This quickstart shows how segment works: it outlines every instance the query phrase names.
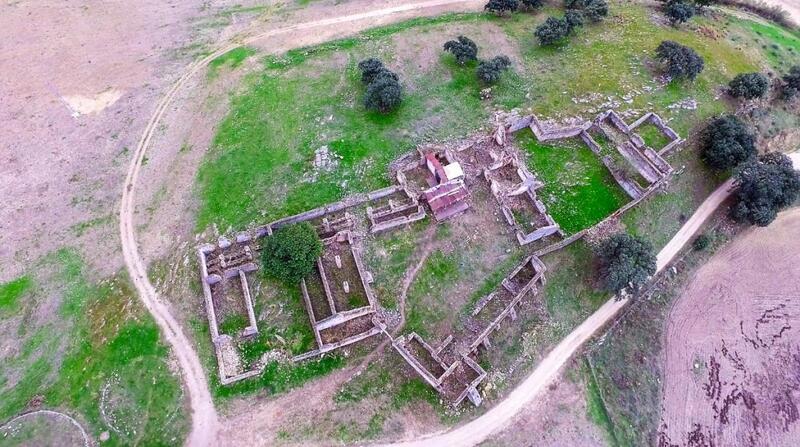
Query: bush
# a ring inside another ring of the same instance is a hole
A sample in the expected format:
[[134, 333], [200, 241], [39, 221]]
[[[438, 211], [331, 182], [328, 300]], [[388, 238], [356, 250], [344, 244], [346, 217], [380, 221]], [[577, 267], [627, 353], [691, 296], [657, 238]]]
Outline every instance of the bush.
[[362, 73], [361, 81], [365, 84], [369, 84], [373, 81], [377, 74], [383, 71], [387, 71], [381, 61], [375, 58], [369, 58], [362, 61], [358, 64], [358, 68]]
[[738, 98], [753, 99], [765, 96], [769, 89], [769, 81], [766, 76], [760, 73], [744, 73], [736, 76], [729, 84], [729, 90], [731, 95]]
[[668, 40], [662, 42], [656, 49], [657, 58], [666, 66], [666, 71], [669, 76], [674, 79], [683, 78], [694, 80], [704, 68], [704, 61], [693, 49]]
[[402, 87], [395, 78], [387, 76], [380, 76], [367, 87], [364, 101], [366, 109], [383, 113], [387, 113], [399, 106], [402, 100], [403, 91]]
[[518, 10], [519, 6], [518, 0], [489, 0], [489, 2], [484, 6], [484, 10], [489, 11], [497, 15], [507, 15]]
[[585, 18], [592, 22], [598, 22], [608, 15], [609, 9], [606, 0], [565, 0], [565, 8], [569, 10], [575, 10], [580, 11]]
[[656, 271], [656, 257], [652, 245], [646, 241], [624, 233], [619, 233], [610, 237], [601, 243], [596, 252], [600, 265], [600, 278], [606, 290], [616, 293], [628, 288], [634, 293], [638, 292], [640, 288]]
[[736, 194], [737, 202], [732, 209], [732, 217], [738, 221], [751, 223], [760, 226], [767, 226], [776, 218], [778, 211], [790, 205], [796, 201], [800, 192], [800, 173], [794, 169], [791, 161], [786, 155], [774, 152], [765, 154], [757, 159], [753, 159], [743, 164], [737, 169], [736, 180], [739, 187]]
[[306, 222], [280, 227], [270, 236], [266, 238], [262, 250], [262, 258], [263, 268], [266, 275], [280, 280], [289, 285], [295, 285], [313, 271], [317, 259], [322, 253], [323, 246], [313, 226]]
[[764, 18], [775, 22], [787, 28], [792, 28], [796, 26], [791, 19], [787, 11], [778, 5], [770, 5], [762, 1], [746, 0], [714, 0], [713, 3], [739, 8], [760, 16]]
[[694, 16], [695, 10], [694, 6], [679, 0], [673, 0], [668, 3], [665, 8], [665, 14], [669, 19], [673, 26], [686, 22]]
[[782, 79], [783, 83], [782, 89], [783, 91], [784, 97], [791, 99], [800, 93], [800, 65], [795, 65], [790, 68], [789, 72], [784, 75]]
[[723, 171], [733, 168], [752, 157], [756, 154], [755, 141], [754, 137], [746, 125], [733, 115], [728, 115], [713, 120], [707, 127], [704, 134], [701, 148], [703, 161], [712, 169]]
[[550, 45], [559, 41], [568, 36], [572, 29], [566, 19], [560, 19], [553, 17], [548, 17], [545, 22], [538, 26], [534, 33], [541, 45]]
[[380, 60], [374, 58], [370, 58], [359, 62], [358, 67], [362, 73], [362, 82], [368, 85], [364, 99], [365, 107], [370, 110], [382, 113], [387, 113], [397, 107], [402, 102], [403, 91], [402, 87], [399, 83], [399, 76], [386, 68]]
[[481, 61], [478, 66], [476, 72], [479, 79], [486, 84], [494, 84], [499, 80], [503, 72], [509, 68], [511, 64], [510, 60], [507, 56], [501, 55], [487, 61]]
[[708, 235], [702, 234], [695, 238], [692, 244], [695, 251], [702, 251], [706, 249], [710, 245], [711, 239]]
[[584, 18], [582, 13], [573, 10], [570, 10], [565, 13], [564, 19], [569, 27], [570, 32], [576, 28], [584, 25]]
[[464, 36], [458, 36], [457, 40], [450, 40], [444, 44], [444, 50], [450, 52], [455, 56], [458, 63], [463, 65], [466, 62], [472, 60], [477, 60], [478, 48], [474, 41]]
[[719, 0], [694, 0], [695, 5], [699, 8], [701, 9], [708, 6], [719, 3]]

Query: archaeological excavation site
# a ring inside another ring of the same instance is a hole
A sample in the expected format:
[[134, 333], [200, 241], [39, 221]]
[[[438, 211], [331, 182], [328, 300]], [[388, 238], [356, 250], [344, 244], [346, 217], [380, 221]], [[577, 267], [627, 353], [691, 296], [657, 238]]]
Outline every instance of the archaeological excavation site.
[[[674, 169], [663, 157], [679, 148], [684, 140], [655, 113], [647, 113], [628, 125], [614, 110], [607, 110], [591, 121], [562, 124], [541, 121], [534, 115], [497, 114], [493, 132], [446, 144], [426, 144], [390, 163], [392, 185], [274, 221], [267, 224], [222, 237], [197, 249], [202, 289], [220, 382], [226, 386], [261, 374], [272, 353], [266, 352], [258, 359], [245, 359], [239, 347], [258, 337], [259, 330], [250, 278], [261, 273], [259, 262], [263, 241], [284, 227], [306, 222], [313, 226], [323, 245], [312, 272], [298, 283], [307, 325], [314, 335], [311, 348], [290, 358], [291, 362], [300, 363], [333, 354], [369, 339], [387, 340], [400, 363], [394, 366], [419, 377], [451, 407], [461, 406], [465, 400], [478, 407], [483, 403], [482, 386], [488, 374], [481, 361], [505, 326], [516, 324], [520, 312], [544, 312], [538, 295], [547, 280], [548, 268], [540, 257], [563, 248], [624, 213], [666, 186]], [[506, 261], [513, 261], [495, 287], [478, 297], [459, 323], [443, 331], [421, 327], [422, 334], [404, 327], [403, 322], [387, 316], [380, 291], [388, 290], [373, 273], [384, 266], [367, 263], [364, 255], [379, 238], [417, 226], [415, 246], [424, 244], [425, 229], [457, 224], [475, 233], [500, 229], [499, 234], [516, 248], [505, 250]], [[575, 141], [590, 149], [630, 200], [592, 227], [570, 234], [563, 230], [537, 192], [547, 185], [535, 171], [528, 170], [525, 153], [515, 146], [514, 136], [528, 132], [540, 143]], [[663, 147], [648, 147], [636, 130], [645, 125], [653, 126], [663, 137]], [[222, 312], [228, 321], [238, 316], [242, 323], [232, 329], [222, 322]]]

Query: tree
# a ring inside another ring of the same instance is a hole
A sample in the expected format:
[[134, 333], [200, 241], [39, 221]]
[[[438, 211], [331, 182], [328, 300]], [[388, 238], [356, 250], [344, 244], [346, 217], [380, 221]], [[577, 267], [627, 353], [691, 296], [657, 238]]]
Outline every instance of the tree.
[[480, 62], [477, 68], [476, 73], [479, 79], [486, 84], [494, 84], [499, 80], [503, 72], [509, 68], [511, 64], [510, 60], [506, 55], [501, 55], [487, 61], [484, 60]]
[[379, 75], [373, 82], [368, 85], [364, 100], [366, 109], [383, 113], [387, 113], [398, 107], [402, 100], [403, 90], [396, 78], [386, 75]]
[[271, 236], [267, 237], [261, 252], [263, 266], [265, 274], [289, 284], [296, 284], [313, 271], [317, 259], [322, 253], [322, 244], [313, 226], [306, 222], [280, 227]]
[[727, 115], [713, 120], [707, 127], [703, 136], [701, 149], [704, 162], [714, 170], [728, 170], [751, 158], [756, 154], [755, 141], [754, 137], [746, 125], [733, 115]]
[[729, 84], [729, 90], [731, 95], [738, 98], [752, 99], [764, 97], [769, 89], [769, 81], [767, 77], [761, 73], [743, 73], [736, 76]]
[[362, 74], [362, 82], [365, 84], [370, 84], [379, 72], [386, 70], [383, 63], [379, 60], [375, 58], [369, 58], [359, 62], [358, 67]]
[[457, 40], [450, 40], [444, 44], [444, 50], [450, 52], [455, 56], [458, 63], [462, 65], [466, 62], [472, 60], [477, 60], [478, 48], [474, 41], [464, 36], [458, 36]]
[[559, 41], [569, 35], [572, 29], [569, 24], [564, 18], [560, 19], [553, 17], [548, 17], [545, 22], [538, 26], [534, 33], [541, 45], [550, 45]]
[[757, 159], [753, 159], [741, 165], [737, 171], [735, 179], [739, 187], [736, 194], [737, 202], [732, 211], [732, 215], [737, 221], [746, 222], [760, 226], [767, 226], [776, 218], [778, 211], [790, 205], [796, 201], [800, 192], [800, 174], [794, 168], [790, 159], [784, 154], [772, 152], [763, 155]]
[[605, 289], [612, 292], [617, 293], [627, 288], [636, 293], [647, 280], [651, 276], [656, 272], [656, 258], [653, 247], [649, 242], [624, 233], [618, 233], [603, 241], [598, 247], [596, 253], [599, 260], [600, 268], [599, 273]]
[[606, 0], [565, 0], [564, 5], [567, 10], [576, 10], [581, 12], [585, 18], [592, 22], [598, 22], [608, 15], [609, 9]]
[[577, 11], [572, 10], [568, 10], [565, 14], [564, 19], [569, 27], [570, 32], [578, 27], [583, 26], [584, 22], [583, 14]]
[[695, 9], [693, 5], [686, 3], [681, 0], [671, 0], [665, 7], [665, 13], [673, 26], [686, 22], [693, 17], [695, 13]]
[[668, 40], [663, 42], [656, 48], [656, 53], [657, 57], [665, 66], [667, 74], [673, 79], [684, 78], [694, 80], [704, 67], [704, 61], [693, 49]]
[[500, 16], [507, 15], [518, 10], [519, 6], [518, 0], [490, 0], [484, 7], [484, 9]]
[[791, 67], [788, 73], [783, 76], [783, 84], [782, 88], [784, 96], [788, 99], [790, 99], [799, 94], [800, 94], [800, 65], [796, 65]]
[[544, 4], [544, 0], [521, 0], [522, 6], [529, 10], [541, 8]]
[[386, 113], [396, 108], [402, 100], [403, 90], [400, 84], [398, 75], [386, 68], [380, 60], [374, 58], [370, 58], [359, 62], [358, 67], [362, 73], [362, 82], [368, 85], [364, 99], [365, 107], [370, 110]]

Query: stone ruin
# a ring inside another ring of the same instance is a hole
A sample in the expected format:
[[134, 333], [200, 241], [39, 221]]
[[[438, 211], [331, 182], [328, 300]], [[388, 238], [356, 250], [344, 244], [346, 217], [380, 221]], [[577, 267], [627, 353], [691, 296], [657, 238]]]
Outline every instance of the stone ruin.
[[[477, 389], [488, 374], [475, 361], [480, 349], [491, 349], [491, 336], [506, 320], [515, 321], [520, 304], [535, 299], [545, 282], [545, 266], [539, 257], [581, 239], [589, 228], [566, 238], [535, 192], [545, 184], [528, 170], [514, 149], [505, 146], [507, 136], [529, 127], [539, 141], [579, 137], [599, 157], [620, 185], [634, 199], [596, 226], [618, 217], [666, 183], [673, 170], [662, 156], [684, 142], [658, 115], [648, 113], [629, 126], [613, 110], [597, 115], [595, 121], [558, 125], [541, 122], [534, 116], [507, 119], [490, 138], [485, 136], [474, 138], [455, 148], [422, 147], [393, 163], [397, 184], [368, 193], [355, 194], [344, 200], [275, 221], [238, 235], [234, 242], [222, 237], [215, 245], [203, 245], [198, 249], [203, 290], [212, 340], [215, 347], [221, 383], [227, 384], [259, 374], [264, 366], [240, 372], [232, 334], [219, 334], [215, 307], [220, 295], [230, 287], [240, 290], [249, 325], [238, 336], [249, 337], [259, 333], [247, 276], [258, 268], [259, 240], [283, 226], [305, 221], [313, 223], [325, 245], [313, 273], [300, 282], [302, 296], [316, 343], [315, 349], [291, 358], [296, 362], [324, 354], [382, 333], [390, 339], [395, 350], [418, 375], [454, 406], [467, 399], [479, 406], [483, 400]], [[557, 236], [560, 240], [534, 252], [513, 270], [496, 289], [479, 300], [459, 331], [449, 335], [436, 348], [415, 332], [393, 339], [378, 315], [378, 303], [371, 288], [373, 278], [363, 265], [356, 235], [362, 232], [353, 209], [364, 205], [369, 232], [374, 234], [400, 228], [425, 218], [429, 209], [438, 222], [459, 215], [471, 207], [467, 183], [481, 181], [487, 183], [505, 219], [522, 246]], [[635, 130], [644, 123], [653, 124], [670, 142], [658, 152], [647, 146]], [[614, 143], [617, 151], [639, 176], [639, 181], [620, 168], [595, 139], [599, 135]]]
[[498, 289], [480, 299], [465, 325], [467, 329], [456, 336], [451, 334], [435, 349], [415, 332], [394, 340], [391, 345], [421, 378], [454, 405], [459, 405], [467, 396], [474, 405], [478, 406], [483, 402], [476, 387], [486, 378], [486, 373], [472, 357], [477, 356], [479, 347], [491, 349], [490, 336], [507, 318], [514, 322], [517, 318], [517, 308], [523, 300], [533, 298], [545, 282], [544, 273], [546, 269], [543, 263], [536, 257], [529, 257], [510, 273], [502, 282]]
[[[644, 115], [629, 126], [613, 109], [600, 114], [592, 121], [581, 121], [566, 125], [556, 125], [542, 122], [534, 115], [518, 118], [501, 125], [495, 133], [496, 142], [504, 144], [507, 134], [530, 128], [537, 140], [544, 142], [578, 137], [598, 156], [620, 186], [636, 202], [647, 196], [666, 182], [673, 172], [673, 168], [663, 159], [662, 155], [670, 152], [685, 141], [656, 114], [651, 112]], [[670, 142], [658, 152], [646, 145], [641, 137], [635, 130], [640, 126], [647, 123], [651, 124]], [[595, 137], [604, 139], [610, 142], [614, 148], [644, 181], [644, 185], [615, 163], [611, 154], [605, 154], [602, 146], [596, 141]]]
[[465, 176], [460, 163], [453, 156], [450, 150], [439, 151], [424, 147], [420, 147], [417, 151], [418, 157], [401, 165], [397, 171], [397, 181], [412, 194], [425, 202], [435, 218], [439, 222], [446, 220], [464, 212], [470, 207], [470, 196], [469, 191], [464, 181]]
[[[215, 245], [208, 244], [201, 246], [198, 250], [202, 286], [212, 342], [215, 348], [221, 384], [228, 384], [258, 374], [258, 370], [239, 372], [233, 336], [249, 337], [258, 334], [258, 329], [248, 281], [246, 274], [257, 270], [257, 259], [258, 245], [245, 233], [237, 236], [234, 242], [221, 237]], [[228, 288], [240, 288], [244, 302], [243, 304], [247, 314], [248, 324], [240, 334], [221, 334], [219, 330], [216, 308]]]
[[386, 327], [375, 318], [377, 303], [370, 286], [373, 280], [371, 274], [365, 270], [360, 255], [352, 243], [352, 236], [348, 230], [325, 240], [323, 254], [317, 261], [316, 271], [301, 281], [301, 290], [317, 346], [314, 350], [296, 356], [292, 360], [301, 361], [358, 342], [381, 332]]
[[389, 195], [382, 198], [382, 200], [375, 199], [376, 204], [367, 206], [366, 212], [370, 223], [370, 232], [375, 233], [383, 232], [388, 230], [407, 225], [425, 218], [426, 214], [425, 209], [420, 204], [417, 198], [408, 191], [402, 182], [400, 185], [392, 186], [379, 191], [386, 191]]
[[557, 233], [563, 237], [563, 232], [560, 227], [547, 212], [544, 203], [536, 196], [536, 190], [544, 185], [524, 165], [520, 164], [517, 157], [513, 154], [506, 154], [483, 171], [484, 177], [490, 185], [492, 193], [500, 205], [503, 214], [508, 224], [514, 228], [518, 242], [522, 245], [528, 244]]

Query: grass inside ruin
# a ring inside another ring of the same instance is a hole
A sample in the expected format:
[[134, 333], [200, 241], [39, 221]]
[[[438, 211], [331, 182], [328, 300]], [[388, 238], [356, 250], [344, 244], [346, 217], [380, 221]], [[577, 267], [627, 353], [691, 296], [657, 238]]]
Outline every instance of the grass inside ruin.
[[565, 232], [571, 234], [593, 225], [611, 214], [628, 201], [627, 197], [595, 154], [585, 145], [577, 141], [563, 141], [553, 144], [546, 144], [538, 142], [531, 132], [525, 131], [515, 135], [515, 142], [528, 157], [528, 167], [546, 184], [537, 193], [553, 218]]

